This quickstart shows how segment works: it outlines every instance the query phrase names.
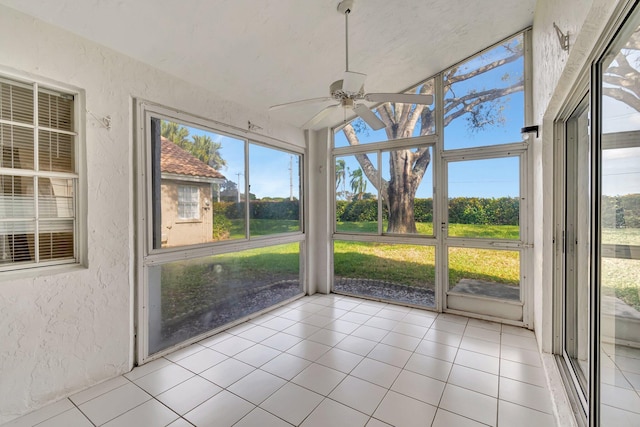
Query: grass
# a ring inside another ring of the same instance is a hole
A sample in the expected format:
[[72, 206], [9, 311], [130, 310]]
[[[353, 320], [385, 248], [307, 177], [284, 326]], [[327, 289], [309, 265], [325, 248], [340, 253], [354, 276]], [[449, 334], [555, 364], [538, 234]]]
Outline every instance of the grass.
[[[260, 219], [250, 219], [250, 236], [260, 236], [300, 231], [300, 222], [296, 220], [282, 220]], [[240, 239], [245, 237], [245, 221], [242, 219], [231, 220], [231, 224], [229, 239]]]
[[[489, 225], [467, 224], [449, 224], [449, 236], [454, 237], [479, 238], [485, 238], [519, 240], [519, 226], [515, 225]], [[346, 232], [377, 233], [377, 222], [337, 222], [336, 228], [338, 232]], [[418, 234], [425, 235], [433, 235], [433, 223], [416, 223]], [[388, 223], [383, 222], [383, 231], [386, 231]]]

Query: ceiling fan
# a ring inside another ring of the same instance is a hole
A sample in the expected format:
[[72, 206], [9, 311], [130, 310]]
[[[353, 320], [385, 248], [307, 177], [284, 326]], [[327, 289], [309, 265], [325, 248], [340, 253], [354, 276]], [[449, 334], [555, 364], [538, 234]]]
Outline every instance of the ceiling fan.
[[334, 100], [339, 102], [323, 109], [303, 125], [304, 129], [312, 128], [337, 108], [351, 109], [375, 131], [386, 127], [385, 123], [372, 112], [368, 106], [357, 101], [365, 101], [377, 103], [387, 102], [431, 105], [433, 101], [433, 95], [417, 94], [387, 93], [364, 93], [364, 82], [367, 75], [349, 70], [348, 29], [348, 17], [353, 8], [354, 0], [343, 0], [338, 4], [337, 11], [345, 15], [346, 68], [343, 79], [333, 82], [329, 88], [330, 96], [295, 101], [271, 106], [270, 111], [291, 107]]

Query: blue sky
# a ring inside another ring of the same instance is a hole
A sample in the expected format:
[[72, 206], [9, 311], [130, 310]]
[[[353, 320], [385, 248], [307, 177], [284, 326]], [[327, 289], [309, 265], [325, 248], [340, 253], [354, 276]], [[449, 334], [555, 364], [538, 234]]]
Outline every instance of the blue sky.
[[[249, 148], [249, 157], [250, 193], [255, 194], [258, 199], [265, 197], [276, 197], [289, 198], [292, 188], [294, 197], [299, 199], [299, 166], [300, 156], [291, 153], [250, 143]], [[221, 143], [220, 155], [227, 162], [227, 166], [219, 171], [228, 179], [240, 185], [242, 194], [244, 193], [245, 177], [245, 140], [238, 139], [191, 127], [187, 127], [192, 135], [208, 135], [213, 141]], [[291, 178], [293, 186], [289, 185]], [[289, 171], [291, 166], [293, 174]]]

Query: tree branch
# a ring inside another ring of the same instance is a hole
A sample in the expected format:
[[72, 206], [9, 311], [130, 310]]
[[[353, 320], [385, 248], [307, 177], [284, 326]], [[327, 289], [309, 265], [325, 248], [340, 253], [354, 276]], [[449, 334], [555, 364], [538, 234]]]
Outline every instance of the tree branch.
[[[524, 85], [522, 81], [518, 82], [518, 83], [508, 87], [499, 89], [492, 89], [480, 92], [469, 94], [461, 98], [445, 100], [445, 112], [444, 125], [445, 127], [453, 120], [473, 110], [478, 105], [487, 102], [492, 101], [510, 94], [524, 90]], [[448, 115], [446, 114], [448, 113], [456, 108], [462, 104], [462, 108]]]

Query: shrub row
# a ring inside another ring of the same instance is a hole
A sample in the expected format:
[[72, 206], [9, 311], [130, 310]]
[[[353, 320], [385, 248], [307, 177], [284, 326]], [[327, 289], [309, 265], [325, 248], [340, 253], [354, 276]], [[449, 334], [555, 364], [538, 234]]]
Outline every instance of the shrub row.
[[602, 196], [602, 218], [603, 226], [607, 228], [640, 228], [640, 194], [629, 194], [622, 196]]
[[[254, 200], [250, 202], [250, 218], [257, 219], [280, 219], [295, 220], [299, 219], [299, 208], [300, 204], [298, 200], [290, 201], [262, 201]], [[221, 202], [219, 203], [214, 203], [214, 216], [223, 216], [229, 219], [239, 219], [244, 217], [245, 207], [245, 202], [236, 203], [234, 202]]]

